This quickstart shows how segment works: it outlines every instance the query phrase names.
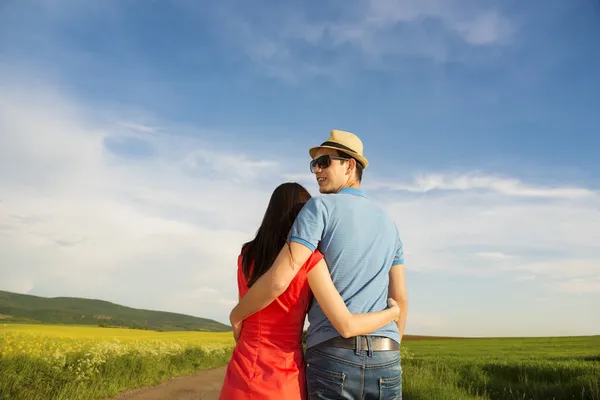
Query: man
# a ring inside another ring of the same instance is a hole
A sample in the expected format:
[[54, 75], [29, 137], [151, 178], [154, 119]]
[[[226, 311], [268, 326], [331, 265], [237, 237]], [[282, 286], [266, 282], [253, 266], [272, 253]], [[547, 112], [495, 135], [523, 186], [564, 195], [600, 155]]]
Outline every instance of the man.
[[320, 145], [310, 149], [311, 171], [315, 174], [321, 195], [311, 198], [301, 211], [289, 234], [289, 249], [285, 246], [268, 272], [261, 277], [229, 315], [236, 336], [242, 320], [267, 306], [285, 291], [297, 271], [317, 247], [324, 255], [333, 281], [351, 313], [362, 313], [385, 309], [388, 296], [397, 301], [402, 311], [401, 319], [363, 337], [342, 338], [325, 316], [315, 300], [311, 306], [308, 316], [310, 325], [307, 334], [306, 368], [308, 392], [311, 398], [344, 399], [400, 399], [402, 394], [400, 347], [407, 315], [407, 300], [405, 284], [403, 246], [396, 226], [384, 211], [368, 199], [360, 188], [363, 170], [369, 165], [363, 154], [363, 144], [357, 136], [349, 132], [332, 130], [328, 139]]

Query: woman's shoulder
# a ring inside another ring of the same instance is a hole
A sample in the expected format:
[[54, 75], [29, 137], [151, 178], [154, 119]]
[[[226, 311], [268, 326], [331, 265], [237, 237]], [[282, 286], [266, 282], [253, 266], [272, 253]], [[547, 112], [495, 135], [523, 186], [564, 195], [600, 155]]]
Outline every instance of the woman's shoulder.
[[248, 248], [249, 244], [250, 243], [246, 243], [241, 246], [240, 252], [238, 256], [238, 265], [241, 266]]
[[[237, 268], [237, 272], [238, 288], [241, 289], [242, 287], [246, 287], [247, 281], [247, 277], [245, 276], [244, 269], [244, 262], [245, 248], [243, 247], [239, 255], [238, 254]], [[252, 262], [250, 265], [250, 269], [252, 269]]]

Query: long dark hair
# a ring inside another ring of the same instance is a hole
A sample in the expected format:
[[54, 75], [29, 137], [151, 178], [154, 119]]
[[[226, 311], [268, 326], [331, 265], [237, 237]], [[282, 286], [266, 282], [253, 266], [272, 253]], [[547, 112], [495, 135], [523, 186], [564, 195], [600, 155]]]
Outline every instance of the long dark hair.
[[272, 195], [260, 226], [254, 239], [243, 245], [242, 268], [248, 287], [255, 283], [273, 264], [283, 245], [287, 243], [287, 237], [292, 225], [303, 206], [312, 197], [302, 185], [292, 182], [282, 184], [275, 189]]

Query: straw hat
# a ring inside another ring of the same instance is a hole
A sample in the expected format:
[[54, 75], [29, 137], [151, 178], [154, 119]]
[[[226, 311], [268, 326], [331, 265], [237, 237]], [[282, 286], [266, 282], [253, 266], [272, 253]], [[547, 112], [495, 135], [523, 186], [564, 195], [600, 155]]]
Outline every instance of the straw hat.
[[363, 145], [361, 140], [355, 135], [349, 132], [338, 130], [332, 130], [328, 139], [319, 146], [312, 147], [309, 151], [310, 156], [314, 159], [317, 151], [322, 148], [327, 148], [342, 151], [353, 157], [362, 164], [363, 168], [368, 167], [368, 160], [363, 155]]

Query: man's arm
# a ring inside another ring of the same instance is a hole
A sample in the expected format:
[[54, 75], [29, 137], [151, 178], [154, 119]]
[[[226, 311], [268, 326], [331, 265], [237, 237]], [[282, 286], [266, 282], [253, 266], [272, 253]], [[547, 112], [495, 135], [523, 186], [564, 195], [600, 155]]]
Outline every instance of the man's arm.
[[407, 318], [408, 304], [408, 300], [405, 277], [404, 264], [396, 264], [390, 269], [389, 276], [389, 281], [388, 296], [396, 301], [400, 308], [400, 317], [396, 322], [400, 335], [400, 341], [403, 337]]
[[400, 308], [400, 319], [396, 322], [400, 335], [400, 340], [402, 340], [404, 333], [407, 316], [408, 306], [408, 299], [406, 287], [404, 264], [404, 258], [403, 243], [398, 234], [396, 247], [396, 251], [389, 274], [389, 279], [388, 296], [394, 299], [398, 304]]
[[309, 258], [313, 251], [301, 244], [296, 242], [291, 242], [283, 247], [277, 257], [272, 267], [257, 280], [230, 313], [230, 321], [232, 326], [237, 325], [246, 318], [263, 309], [270, 304], [287, 289], [289, 285], [299, 271]]

